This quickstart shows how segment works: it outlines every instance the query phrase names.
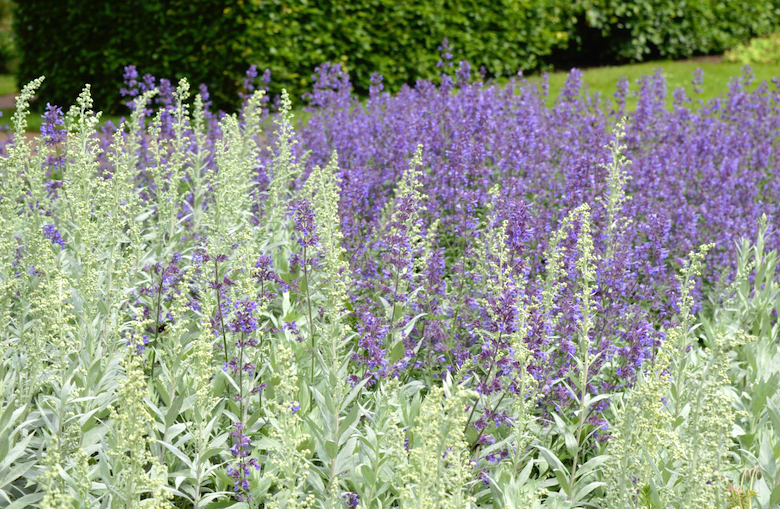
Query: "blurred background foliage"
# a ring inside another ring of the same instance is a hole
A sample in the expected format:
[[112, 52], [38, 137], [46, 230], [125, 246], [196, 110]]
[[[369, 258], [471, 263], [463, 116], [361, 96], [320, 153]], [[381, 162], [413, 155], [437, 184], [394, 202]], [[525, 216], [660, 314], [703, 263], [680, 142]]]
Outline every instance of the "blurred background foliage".
[[15, 3], [10, 0], [0, 0], [0, 73], [15, 73], [18, 69], [18, 59], [12, 23]]
[[236, 91], [236, 79], [246, 71], [247, 65], [241, 46], [248, 11], [240, 0], [125, 0], [116, 2], [103, 0], [24, 0], [17, 3], [14, 13], [14, 28], [20, 59], [18, 77], [19, 83], [25, 83], [41, 75], [46, 76], [36, 104], [39, 109], [48, 102], [60, 105], [71, 104], [86, 83], [91, 84], [96, 108], [109, 113], [128, 111], [121, 105], [119, 90], [122, 86], [124, 66], [136, 64], [141, 74], [147, 73], [174, 81], [185, 76], [195, 84], [206, 83], [217, 106], [226, 107], [232, 104]]
[[752, 39], [750, 42], [741, 44], [726, 52], [725, 57], [725, 61], [750, 65], [761, 64], [770, 64], [775, 65], [780, 63], [780, 33], [775, 33], [767, 36]]
[[594, 65], [659, 58], [685, 58], [697, 55], [718, 54], [753, 37], [777, 31], [780, 21], [780, 2], [776, 0], [574, 0], [569, 10], [575, 21], [571, 39], [577, 42], [563, 49], [573, 62], [585, 60]]
[[9, 30], [13, 2], [0, 0], [0, 68], [13, 72], [18, 64], [18, 81], [22, 84], [42, 74], [47, 76], [36, 105], [71, 103], [86, 82], [91, 84], [97, 108], [110, 113], [125, 113], [120, 94], [123, 66], [135, 64], [140, 72], [175, 80], [183, 76], [208, 86], [215, 106], [228, 110], [236, 107], [244, 73], [250, 64], [272, 71], [271, 94], [287, 88], [295, 98], [311, 89], [313, 68], [326, 61], [341, 63], [350, 73], [356, 93], [366, 94], [374, 71], [383, 75], [386, 90], [394, 91], [419, 79], [438, 79], [441, 41], [449, 37], [454, 61], [466, 60], [489, 77], [507, 77], [522, 71], [602, 65], [718, 54], [758, 37], [780, 31], [780, 0], [418, 0], [125, 0], [117, 3], [104, 0], [25, 0], [13, 6], [13, 32]]

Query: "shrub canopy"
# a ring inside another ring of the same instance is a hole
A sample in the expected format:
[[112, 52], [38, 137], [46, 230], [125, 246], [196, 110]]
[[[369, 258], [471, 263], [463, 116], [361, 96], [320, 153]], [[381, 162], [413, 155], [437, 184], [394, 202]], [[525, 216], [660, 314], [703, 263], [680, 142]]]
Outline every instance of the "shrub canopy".
[[18, 78], [22, 84], [42, 75], [47, 77], [39, 92], [39, 108], [49, 102], [60, 105], [72, 103], [86, 83], [91, 84], [95, 106], [108, 113], [128, 111], [121, 105], [119, 89], [122, 82], [124, 66], [136, 64], [143, 75], [147, 73], [174, 81], [186, 75], [193, 83], [206, 83], [216, 105], [226, 108], [234, 104], [240, 76], [247, 69], [246, 60], [239, 48], [247, 10], [242, 0], [135, 0], [131, 2], [108, 2], [101, 0], [64, 0], [56, 2], [26, 0], [17, 4], [14, 23], [21, 59]]
[[[271, 71], [273, 96], [285, 88], [295, 97], [310, 91], [314, 67], [326, 61], [338, 63], [350, 73], [355, 92], [368, 94], [373, 73], [380, 73], [388, 90], [395, 91], [420, 79], [438, 79], [441, 54], [453, 53], [455, 61], [466, 60], [493, 78], [553, 65], [561, 66], [635, 61], [653, 57], [681, 57], [720, 52], [754, 36], [772, 32], [780, 26], [780, 0], [749, 2], [734, 0], [589, 0], [574, 3], [563, 0], [482, 0], [397, 2], [393, 0], [268, 0], [138, 0], [118, 3], [95, 0], [26, 0], [16, 5], [15, 24], [21, 61], [18, 80], [22, 83], [46, 74], [40, 103], [70, 104], [86, 81], [91, 84], [96, 106], [108, 112], [124, 111], [118, 91], [124, 66], [135, 64], [142, 75], [147, 73], [173, 81], [185, 75], [194, 83], [206, 83], [216, 106], [229, 110], [236, 106], [244, 72], [251, 64]], [[452, 46], [441, 48], [443, 39], [448, 38]]]

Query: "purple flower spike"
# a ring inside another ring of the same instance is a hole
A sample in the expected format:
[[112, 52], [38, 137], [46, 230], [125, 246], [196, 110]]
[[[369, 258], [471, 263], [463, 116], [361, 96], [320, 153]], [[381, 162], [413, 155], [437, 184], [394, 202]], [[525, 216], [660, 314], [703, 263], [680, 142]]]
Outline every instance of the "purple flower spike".
[[244, 434], [245, 427], [242, 422], [237, 422], [232, 425], [233, 430], [230, 432], [233, 442], [230, 452], [239, 461], [234, 465], [227, 466], [227, 474], [233, 481], [233, 488], [235, 495], [237, 501], [249, 501], [251, 498], [249, 477], [252, 467], [256, 470], [260, 470], [260, 463], [254, 458], [249, 457], [250, 453], [251, 439]]
[[41, 134], [45, 141], [46, 145], [50, 146], [54, 146], [64, 141], [66, 136], [66, 130], [59, 128], [64, 126], [63, 112], [61, 108], [47, 103], [45, 112], [42, 116], [43, 122], [40, 129]]
[[346, 500], [348, 507], [358, 507], [360, 503], [360, 499], [357, 493], [353, 492], [349, 492], [342, 495], [342, 498]]
[[44, 237], [50, 240], [53, 245], [59, 245], [61, 249], [64, 248], [65, 243], [60, 233], [54, 224], [48, 224], [43, 226], [43, 233]]
[[303, 199], [294, 201], [290, 205], [289, 212], [293, 219], [294, 225], [294, 229], [298, 234], [298, 243], [302, 248], [309, 247], [316, 247], [319, 243], [319, 238], [316, 231], [316, 227], [314, 215], [311, 204], [308, 200]]

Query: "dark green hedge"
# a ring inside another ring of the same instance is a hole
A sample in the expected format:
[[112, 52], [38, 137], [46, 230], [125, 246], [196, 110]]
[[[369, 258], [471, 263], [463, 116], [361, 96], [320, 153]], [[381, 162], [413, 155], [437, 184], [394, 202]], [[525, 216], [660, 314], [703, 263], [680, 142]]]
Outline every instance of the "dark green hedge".
[[339, 62], [346, 67], [358, 92], [366, 92], [372, 73], [377, 72], [383, 75], [385, 85], [392, 90], [421, 78], [436, 78], [441, 71], [435, 66], [440, 56], [437, 49], [445, 37], [450, 40], [456, 60], [468, 60], [477, 70], [483, 65], [491, 75], [511, 75], [518, 71], [537, 68], [554, 47], [566, 43], [568, 35], [567, 0], [464, 0], [455, 2], [442, 0], [413, 1], [409, 0], [264, 0], [255, 3], [256, 10], [247, 33], [248, 59], [262, 68], [270, 67], [275, 84], [305, 90], [310, 84], [313, 67], [325, 61]]
[[446, 36], [450, 40], [455, 60], [468, 60], [476, 70], [483, 66], [490, 76], [506, 76], [545, 65], [599, 64], [640, 60], [650, 57], [681, 57], [718, 52], [754, 36], [775, 31], [780, 27], [780, 0], [291, 0], [57, 0], [23, 0], [15, 10], [15, 26], [20, 57], [19, 81], [26, 82], [41, 74], [48, 76], [39, 103], [71, 104], [85, 82], [92, 83], [97, 108], [121, 111], [119, 93], [124, 65], [135, 64], [140, 72], [173, 79], [186, 75], [194, 84], [207, 83], [217, 107], [234, 107], [243, 74], [251, 63], [272, 70], [272, 94], [285, 87], [296, 97], [310, 89], [314, 67], [326, 61], [342, 63], [350, 73], [357, 92], [366, 92], [373, 72], [382, 74], [389, 91], [421, 78], [437, 78], [438, 47]]
[[568, 32], [564, 9], [566, 0], [468, 0], [460, 2], [433, 1], [363, 0], [350, 1], [328, 0], [141, 0], [114, 2], [103, 0], [24, 0], [15, 11], [15, 25], [21, 57], [19, 80], [22, 84], [44, 73], [47, 77], [38, 103], [70, 104], [85, 83], [91, 83], [97, 107], [108, 111], [121, 110], [119, 93], [123, 66], [134, 63], [140, 72], [175, 79], [185, 75], [194, 83], [207, 83], [218, 107], [233, 106], [242, 75], [250, 64], [272, 71], [272, 93], [287, 88], [295, 97], [309, 89], [314, 68], [324, 61], [340, 62], [349, 70], [358, 93], [367, 90], [372, 72], [382, 73], [390, 90], [419, 79], [439, 76], [437, 48], [446, 36], [451, 39], [456, 59], [467, 59], [477, 68], [484, 65], [491, 75], [504, 75], [538, 67], [541, 61], [556, 45], [565, 44]]
[[239, 45], [246, 13], [243, 0], [23, 0], [18, 3], [14, 15], [14, 24], [20, 58], [18, 79], [22, 84], [42, 75], [47, 76], [36, 103], [39, 108], [47, 102], [62, 105], [72, 104], [86, 82], [91, 84], [96, 108], [109, 112], [126, 112], [120, 104], [119, 90], [122, 84], [123, 66], [135, 64], [141, 74], [148, 73], [173, 80], [186, 75], [194, 84], [206, 83], [212, 91], [212, 98], [218, 106], [227, 107], [234, 102], [241, 75], [247, 70]]
[[12, 14], [15, 3], [10, 0], [0, 0], [0, 72], [3, 73], [15, 72], [17, 68], [18, 60], [16, 52], [15, 41], [12, 24]]

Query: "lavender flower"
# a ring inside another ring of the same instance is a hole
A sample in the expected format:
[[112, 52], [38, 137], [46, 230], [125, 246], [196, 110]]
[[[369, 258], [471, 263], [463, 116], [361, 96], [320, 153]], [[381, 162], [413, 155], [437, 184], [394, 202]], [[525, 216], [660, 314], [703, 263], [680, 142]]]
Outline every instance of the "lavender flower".
[[300, 247], [305, 248], [315, 247], [319, 245], [319, 238], [316, 231], [316, 224], [314, 218], [314, 213], [311, 204], [308, 200], [302, 199], [291, 202], [289, 209], [289, 213], [292, 217], [294, 224], [294, 231], [298, 234], [297, 239]]
[[62, 128], [64, 124], [62, 109], [47, 103], [45, 113], [42, 117], [43, 121], [40, 129], [41, 135], [48, 146], [54, 146], [64, 142], [66, 135], [66, 131]]
[[231, 454], [239, 460], [235, 464], [227, 466], [227, 474], [233, 481], [233, 489], [237, 500], [246, 502], [251, 499], [250, 487], [249, 482], [250, 468], [260, 470], [260, 465], [256, 458], [250, 458], [251, 450], [250, 451], [251, 442], [250, 438], [244, 434], [244, 426], [242, 422], [237, 422], [232, 425], [232, 429], [230, 435], [233, 441], [233, 445], [230, 449]]
[[62, 250], [65, 245], [64, 239], [61, 236], [59, 231], [54, 224], [43, 225], [43, 233], [44, 237], [50, 240], [53, 245], [59, 245]]
[[358, 507], [360, 503], [360, 499], [357, 493], [353, 492], [349, 492], [342, 495], [342, 497], [346, 502], [349, 507]]
[[234, 303], [234, 310], [233, 318], [228, 324], [228, 330], [235, 334], [244, 334], [248, 335], [258, 329], [258, 323], [254, 313], [257, 311], [257, 305], [255, 301], [249, 301], [239, 300]]

